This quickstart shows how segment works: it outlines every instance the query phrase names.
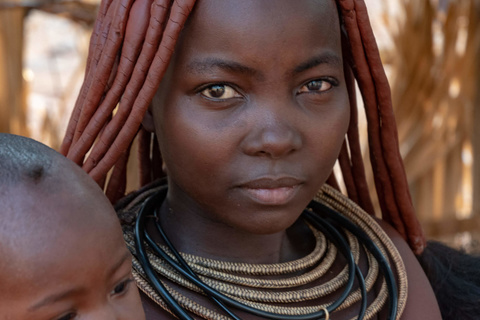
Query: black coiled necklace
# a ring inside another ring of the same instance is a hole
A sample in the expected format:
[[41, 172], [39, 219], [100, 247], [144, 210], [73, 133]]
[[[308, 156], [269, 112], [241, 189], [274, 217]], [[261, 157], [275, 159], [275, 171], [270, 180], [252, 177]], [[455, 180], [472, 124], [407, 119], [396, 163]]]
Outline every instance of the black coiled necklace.
[[[306, 319], [329, 319], [330, 315], [336, 311], [359, 301], [359, 307], [357, 319], [367, 319], [381, 308], [387, 299], [388, 319], [396, 319], [403, 310], [406, 298], [405, 290], [401, 290], [401, 301], [399, 305], [396, 282], [385, 251], [392, 255], [392, 247], [387, 245], [380, 249], [377, 245], [379, 241], [373, 241], [371, 235], [367, 234], [364, 230], [329, 206], [316, 201], [312, 201], [301, 217], [311, 226], [324, 235], [346, 260], [346, 279], [342, 286], [340, 296], [327, 305], [300, 308], [293, 314], [288, 314], [282, 310], [278, 313], [265, 310], [260, 302], [247, 302], [242, 298], [236, 299], [231, 297], [231, 292], [226, 293], [219, 290], [213, 285], [209, 285], [199, 266], [194, 262], [185, 260], [193, 259], [188, 255], [182, 254], [177, 251], [164, 232], [158, 218], [158, 204], [162, 203], [166, 196], [167, 190], [164, 186], [144, 201], [138, 212], [134, 232], [130, 234], [126, 233], [127, 243], [134, 254], [136, 258], [134, 262], [137, 278], [144, 284], [139, 286], [143, 291], [154, 290], [162, 300], [157, 302], [180, 319], [193, 319], [191, 312], [208, 319], [241, 319], [235, 314], [235, 310], [240, 310], [265, 319]], [[384, 279], [386, 297], [376, 299], [376, 305], [367, 306], [367, 291], [372, 288], [370, 283], [366, 285], [364, 277], [357, 264], [352, 253], [351, 234], [366, 250], [369, 255], [379, 267]], [[184, 283], [190, 283], [190, 288], [205, 295], [225, 313], [216, 315], [206, 314], [187, 299], [178, 299], [178, 295], [172, 296], [172, 290], [162, 281], [162, 277], [169, 278], [173, 281], [179, 283], [178, 278], [183, 278]], [[154, 217], [156, 228], [166, 246], [160, 246], [155, 242], [145, 228], [146, 220]], [[353, 299], [353, 285], [356, 278], [358, 287], [357, 292], [361, 299]], [[397, 273], [401, 276], [404, 272], [398, 272], [398, 252], [393, 248], [394, 261], [396, 265]], [[327, 194], [336, 191], [328, 190]], [[264, 295], [259, 291], [260, 296]], [[274, 307], [280, 309], [284, 307]]]

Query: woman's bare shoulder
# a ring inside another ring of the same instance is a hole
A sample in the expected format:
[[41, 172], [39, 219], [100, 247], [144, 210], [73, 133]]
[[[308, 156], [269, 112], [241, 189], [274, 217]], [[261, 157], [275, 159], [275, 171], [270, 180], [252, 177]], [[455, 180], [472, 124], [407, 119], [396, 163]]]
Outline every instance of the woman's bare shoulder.
[[154, 302], [142, 292], [140, 294], [142, 302], [142, 303], [145, 313], [146, 320], [167, 320], [176, 319], [176, 318]]
[[394, 228], [383, 220], [377, 219], [377, 221], [393, 242], [400, 254], [404, 262], [407, 274], [408, 282], [408, 300], [403, 314], [401, 319], [416, 320], [440, 320], [442, 319], [439, 307], [434, 293], [427, 277], [420, 264], [405, 240], [401, 236]]

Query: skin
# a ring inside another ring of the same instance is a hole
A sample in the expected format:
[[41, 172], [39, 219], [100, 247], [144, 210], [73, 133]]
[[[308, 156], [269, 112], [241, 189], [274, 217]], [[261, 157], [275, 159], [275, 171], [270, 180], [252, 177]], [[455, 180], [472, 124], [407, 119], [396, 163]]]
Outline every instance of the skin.
[[53, 165], [64, 169], [56, 171], [60, 179], [49, 177], [38, 185], [29, 182], [21, 183], [11, 186], [0, 186], [0, 195], [2, 206], [2, 216], [6, 218], [0, 224], [0, 253], [4, 262], [0, 264], [0, 320], [58, 320], [81, 319], [95, 320], [118, 319], [141, 320], [145, 318], [137, 288], [131, 274], [131, 256], [124, 243], [121, 229], [113, 209], [99, 188], [78, 168], [71, 164], [60, 163]]
[[[334, 0], [298, 1], [278, 0], [273, 7], [270, 0], [200, 0], [179, 40], [171, 63], [143, 125], [157, 134], [169, 181], [168, 196], [161, 208], [161, 222], [169, 237], [178, 250], [216, 259], [252, 263], [272, 263], [288, 261], [304, 256], [312, 247], [311, 237], [302, 223], [295, 223], [305, 207], [330, 174], [337, 157], [349, 123], [350, 109], [344, 75], [338, 16]], [[390, 227], [388, 232], [406, 255], [407, 271], [416, 274], [410, 292], [412, 298], [402, 319], [440, 319], [435, 299], [423, 272], [406, 244]], [[147, 320], [172, 318], [144, 297]], [[355, 315], [357, 306], [338, 315], [338, 319], [347, 319]], [[249, 315], [240, 313], [241, 319], [258, 319]], [[341, 260], [333, 268], [343, 267]], [[429, 310], [427, 315], [419, 310]], [[365, 266], [364, 255], [361, 264]]]
[[[271, 13], [271, 17], [265, 17], [263, 6], [268, 6], [268, 1], [200, 1], [178, 44], [176, 53], [154, 103], [153, 121], [169, 176], [168, 211], [164, 216], [166, 229], [181, 231], [182, 237], [177, 242], [193, 243], [192, 239], [201, 239], [198, 248], [179, 244], [182, 250], [198, 250], [214, 247], [217, 252], [201, 252], [216, 257], [231, 256], [232, 244], [242, 243], [243, 252], [237, 252], [235, 258], [243, 261], [258, 262], [261, 256], [267, 263], [283, 259], [279, 255], [286, 229], [291, 226], [331, 172], [349, 123], [349, 105], [343, 72], [340, 38], [329, 35], [339, 33], [338, 18], [329, 14], [334, 7], [333, 2], [311, 1], [304, 7], [285, 0]], [[222, 88], [226, 92], [217, 98], [212, 97], [212, 90]], [[302, 22], [286, 28], [287, 21], [294, 19]], [[284, 51], [285, 43], [300, 50]], [[218, 243], [219, 238], [228, 239], [221, 249]], [[252, 251], [257, 253], [252, 260]]]

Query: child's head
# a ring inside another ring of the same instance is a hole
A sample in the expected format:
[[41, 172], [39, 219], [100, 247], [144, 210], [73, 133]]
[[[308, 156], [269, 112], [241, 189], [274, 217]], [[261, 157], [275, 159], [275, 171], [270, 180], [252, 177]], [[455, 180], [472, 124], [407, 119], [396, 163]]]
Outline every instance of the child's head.
[[58, 320], [77, 319], [145, 319], [137, 289], [131, 275], [131, 256], [124, 243], [120, 226], [113, 209], [99, 187], [78, 167], [53, 150], [31, 139], [0, 133], [0, 319]]

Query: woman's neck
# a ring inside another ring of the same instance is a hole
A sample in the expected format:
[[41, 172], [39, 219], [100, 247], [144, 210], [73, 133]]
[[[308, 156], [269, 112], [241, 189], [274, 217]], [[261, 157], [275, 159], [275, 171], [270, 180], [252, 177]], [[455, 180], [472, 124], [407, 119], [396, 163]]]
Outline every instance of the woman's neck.
[[[160, 223], [168, 237], [178, 251], [213, 259], [235, 262], [252, 263], [276, 263], [294, 260], [303, 256], [309, 252], [313, 246], [311, 232], [304, 232], [308, 227], [302, 223], [297, 223], [288, 231], [284, 231], [272, 234], [251, 234], [216, 221], [203, 218], [188, 208], [172, 205], [166, 199], [160, 207]], [[159, 235], [154, 228], [154, 221], [152, 218], [149, 228], [155, 235]], [[157, 241], [161, 242], [158, 236]]]

